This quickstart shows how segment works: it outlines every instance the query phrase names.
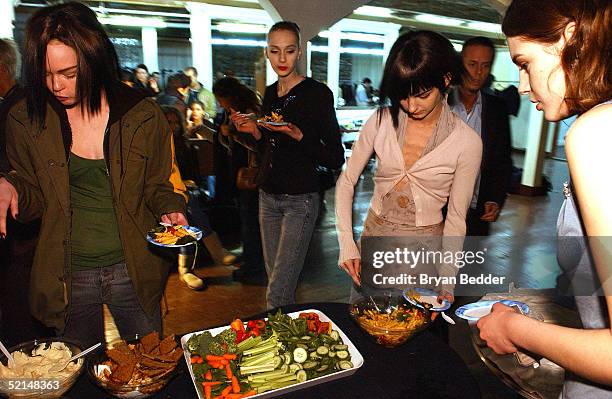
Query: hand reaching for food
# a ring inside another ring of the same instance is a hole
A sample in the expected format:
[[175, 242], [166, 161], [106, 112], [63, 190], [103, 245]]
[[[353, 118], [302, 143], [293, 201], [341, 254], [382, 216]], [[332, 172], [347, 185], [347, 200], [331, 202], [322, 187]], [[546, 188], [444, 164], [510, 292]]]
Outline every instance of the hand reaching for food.
[[244, 114], [234, 110], [235, 109], [230, 109], [230, 118], [235, 127], [237, 131], [250, 134], [257, 140], [261, 140], [261, 132], [259, 131], [258, 124], [251, 118], [249, 114]]

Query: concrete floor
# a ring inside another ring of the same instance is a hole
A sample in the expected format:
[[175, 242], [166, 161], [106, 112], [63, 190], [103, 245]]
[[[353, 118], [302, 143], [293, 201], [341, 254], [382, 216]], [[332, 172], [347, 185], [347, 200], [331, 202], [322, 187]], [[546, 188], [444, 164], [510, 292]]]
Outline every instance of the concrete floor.
[[[552, 182], [553, 190], [543, 197], [510, 196], [498, 221], [492, 225], [491, 235], [493, 263], [492, 271], [500, 275], [505, 275], [522, 287], [539, 288], [553, 287], [557, 271], [554, 242], [556, 217], [563, 198], [561, 185], [567, 178], [567, 163], [557, 160], [546, 159], [544, 172]], [[179, 334], [226, 324], [236, 317], [246, 317], [264, 310], [265, 281], [256, 281], [245, 283], [233, 281], [231, 274], [235, 267], [223, 267], [206, 266], [197, 268], [196, 273], [206, 279], [208, 287], [205, 291], [195, 292], [188, 289], [179, 281], [176, 273], [171, 273], [166, 290], [167, 312], [164, 319], [165, 333]], [[337, 267], [338, 248], [335, 227], [333, 190], [326, 194], [327, 209], [321, 216], [312, 241], [297, 292], [297, 300], [301, 303], [328, 301], [347, 302], [350, 288], [350, 278]], [[9, 341], [23, 341], [26, 336], [41, 334], [39, 325], [23, 317], [26, 300], [23, 287], [27, 284], [28, 264], [31, 259], [31, 251], [24, 250], [6, 266], [2, 268], [0, 298], [5, 314], [3, 337]], [[517, 394], [508, 388], [486, 369], [473, 350], [469, 337], [467, 324], [458, 318], [457, 326], [450, 326], [450, 345], [460, 354], [479, 383], [484, 398], [516, 398]], [[372, 179], [367, 177], [360, 182], [356, 192], [354, 224], [359, 232], [368, 207], [372, 189]], [[515, 154], [515, 165], [522, 165], [522, 155]], [[456, 298], [465, 304], [478, 298]]]

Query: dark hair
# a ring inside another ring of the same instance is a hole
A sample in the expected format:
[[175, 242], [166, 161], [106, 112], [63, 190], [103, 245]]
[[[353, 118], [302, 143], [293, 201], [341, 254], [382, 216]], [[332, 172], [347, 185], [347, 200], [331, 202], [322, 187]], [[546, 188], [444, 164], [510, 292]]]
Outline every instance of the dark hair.
[[480, 36], [476, 36], [478, 37], [473, 37], [467, 40], [463, 44], [461, 54], [463, 54], [466, 48], [470, 46], [482, 46], [491, 49], [492, 53], [491, 63], [493, 63], [495, 56], [495, 48], [494, 44], [492, 40], [486, 37]]
[[200, 105], [201, 109], [202, 108], [205, 112], [206, 110], [205, 104], [201, 101], [197, 99], [194, 99], [190, 101], [188, 105], [190, 109], [192, 106], [192, 105], [196, 104]]
[[228, 100], [234, 110], [245, 113], [246, 112], [259, 112], [261, 103], [256, 93], [236, 79], [232, 77], [224, 77], [216, 81], [212, 89], [214, 95], [218, 98], [223, 98]]
[[268, 32], [268, 36], [273, 32], [283, 30], [289, 31], [293, 33], [296, 37], [299, 48], [301, 45], [301, 34], [300, 29], [297, 23], [290, 21], [281, 21], [276, 23], [270, 28]]
[[148, 74], [149, 72], [147, 66], [144, 64], [139, 64], [134, 68], [137, 69], [142, 69], [146, 71]]
[[115, 49], [93, 11], [82, 3], [70, 2], [43, 8], [34, 13], [27, 23], [25, 35], [25, 79], [27, 90], [28, 113], [30, 118], [42, 124], [46, 114], [46, 103], [50, 93], [46, 84], [46, 62], [47, 46], [50, 41], [57, 40], [70, 47], [75, 51], [77, 56], [76, 95], [80, 102], [84, 105], [83, 109], [93, 113], [99, 112], [101, 108], [101, 98], [103, 90], [109, 98], [113, 96], [113, 87], [118, 81], [118, 63]]
[[526, 0], [514, 0], [508, 8], [502, 24], [502, 31], [508, 37], [519, 37], [526, 40], [550, 45], [558, 42], [563, 35], [566, 27], [569, 23], [573, 22], [577, 25], [572, 36], [565, 44], [560, 54], [561, 64], [565, 77], [566, 91], [564, 100], [571, 113], [583, 113], [598, 104], [612, 97], [612, 13], [612, 3], [608, 0], [549, 0], [543, 5], [540, 1]]
[[133, 74], [131, 71], [122, 68], [119, 72], [120, 80], [123, 82], [131, 82], [133, 78]]
[[392, 47], [385, 65], [380, 91], [380, 97], [382, 106], [379, 110], [379, 124], [383, 114], [387, 109], [391, 114], [394, 126], [398, 127], [400, 101], [404, 99], [435, 87], [439, 89], [442, 94], [446, 93], [447, 89], [445, 78], [450, 78], [450, 84], [459, 84], [461, 79], [462, 65], [458, 55], [449, 40], [437, 33], [429, 31], [418, 31], [406, 33], [400, 36]]
[[181, 72], [168, 76], [166, 87], [166, 92], [172, 94], [176, 93], [179, 88], [185, 88], [191, 86], [191, 80], [188, 76]]
[[370, 78], [366, 77], [364, 79], [363, 77], [362, 83], [365, 84], [371, 84], [372, 82]]

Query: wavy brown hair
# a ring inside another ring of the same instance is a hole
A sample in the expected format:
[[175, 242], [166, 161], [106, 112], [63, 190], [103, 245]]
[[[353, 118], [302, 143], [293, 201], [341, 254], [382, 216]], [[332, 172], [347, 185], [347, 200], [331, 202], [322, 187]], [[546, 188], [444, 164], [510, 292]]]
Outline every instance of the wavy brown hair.
[[608, 0], [548, 0], [544, 3], [538, 0], [514, 0], [509, 7], [503, 20], [502, 31], [508, 37], [518, 37], [531, 41], [546, 44], [557, 43], [563, 35], [567, 25], [573, 21], [576, 25], [574, 33], [561, 50], [561, 66], [565, 74], [566, 91], [564, 99], [571, 113], [584, 113], [596, 105], [612, 98], [612, 2]]
[[101, 97], [103, 90], [109, 98], [113, 96], [113, 87], [119, 80], [117, 55], [113, 46], [94, 12], [84, 4], [73, 2], [42, 8], [33, 14], [26, 26], [24, 59], [25, 75], [28, 97], [28, 113], [30, 118], [42, 124], [45, 117], [47, 99], [52, 96], [46, 85], [46, 67], [45, 63], [48, 43], [53, 40], [57, 40], [70, 47], [76, 52], [78, 62], [76, 78], [76, 95], [86, 111], [97, 113], [101, 108]]

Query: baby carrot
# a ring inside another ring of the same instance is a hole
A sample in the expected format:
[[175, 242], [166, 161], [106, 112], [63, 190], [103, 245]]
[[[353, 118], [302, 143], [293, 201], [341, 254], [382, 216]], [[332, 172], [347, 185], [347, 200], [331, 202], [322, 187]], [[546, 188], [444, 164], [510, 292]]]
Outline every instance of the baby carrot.
[[210, 370], [208, 370], [205, 374], [205, 376], [204, 376], [206, 380], [211, 381], [212, 379], [212, 374]]
[[210, 355], [206, 355], [206, 360], [210, 362], [211, 361], [220, 361], [224, 359], [224, 357], [222, 356], [212, 355], [208, 354]]
[[237, 376], [232, 376], [231, 380], [232, 384], [232, 389], [233, 393], [240, 393], [240, 386], [237, 378], [235, 377]]
[[228, 379], [231, 379], [233, 376], [233, 374], [230, 366], [229, 363], [225, 365], [226, 375]]
[[206, 399], [211, 399], [212, 397], [212, 390], [211, 386], [204, 385], [206, 386], [204, 386], [205, 395]]
[[236, 358], [236, 354], [224, 354], [223, 357], [228, 360], [235, 360]]
[[226, 397], [231, 391], [233, 386], [229, 385], [222, 391], [221, 395], [222, 397]]
[[223, 383], [220, 381], [207, 381], [202, 383], [204, 387], [208, 386], [212, 387], [213, 386], [221, 385]]

